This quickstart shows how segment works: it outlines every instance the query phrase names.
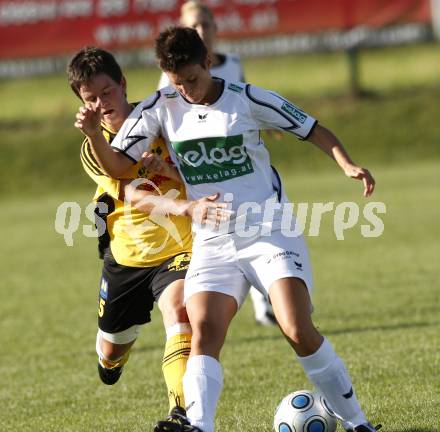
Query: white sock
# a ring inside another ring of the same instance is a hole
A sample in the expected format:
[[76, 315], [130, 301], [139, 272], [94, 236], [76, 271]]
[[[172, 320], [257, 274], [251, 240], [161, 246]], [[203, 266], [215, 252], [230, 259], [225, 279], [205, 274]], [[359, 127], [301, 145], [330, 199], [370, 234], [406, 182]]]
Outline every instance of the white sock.
[[298, 358], [306, 373], [309, 378], [315, 385], [327, 401], [334, 412], [344, 423], [344, 424], [353, 428], [367, 421], [354, 392], [351, 380], [342, 360], [338, 357], [332, 346], [328, 340], [324, 338], [323, 343], [315, 353], [309, 356]]
[[183, 380], [183, 384], [185, 399], [187, 407], [187, 416], [193, 426], [197, 426], [204, 432], [214, 432], [214, 422], [217, 403], [223, 387], [223, 375], [220, 363], [212, 357], [204, 355], [198, 355], [189, 358]]
[[257, 320], [266, 318], [265, 317], [267, 311], [273, 314], [273, 309], [269, 302], [262, 293], [252, 286], [250, 290], [250, 295], [253, 305], [255, 316]]

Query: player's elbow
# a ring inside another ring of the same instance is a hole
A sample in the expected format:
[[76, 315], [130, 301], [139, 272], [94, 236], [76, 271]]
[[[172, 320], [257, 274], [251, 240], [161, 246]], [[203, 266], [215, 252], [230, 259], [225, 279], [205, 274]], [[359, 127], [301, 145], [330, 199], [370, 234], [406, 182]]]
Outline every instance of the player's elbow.
[[121, 171], [117, 166], [113, 166], [106, 164], [104, 164], [100, 163], [102, 169], [107, 176], [112, 178], [117, 179], [121, 178], [123, 173], [119, 171]]

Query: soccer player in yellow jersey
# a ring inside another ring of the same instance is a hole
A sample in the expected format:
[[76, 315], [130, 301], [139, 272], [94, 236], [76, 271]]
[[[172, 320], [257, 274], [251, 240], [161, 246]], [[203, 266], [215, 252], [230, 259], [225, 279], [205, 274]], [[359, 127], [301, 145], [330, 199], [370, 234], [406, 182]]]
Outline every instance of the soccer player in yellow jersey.
[[[111, 385], [117, 382], [142, 325], [150, 321], [150, 313], [156, 301], [162, 314], [167, 337], [162, 365], [169, 396], [171, 421], [177, 421], [184, 405], [182, 380], [190, 350], [191, 330], [183, 303], [183, 284], [191, 253], [191, 222], [188, 216], [209, 222], [210, 218], [215, 221], [221, 217], [219, 211], [225, 205], [215, 202], [215, 197], [190, 202], [185, 199], [184, 187], [177, 172], [170, 161], [168, 150], [162, 139], [158, 139], [152, 149], [151, 164], [156, 172], [147, 171], [140, 163], [136, 164], [123, 176], [117, 179], [111, 178], [100, 166], [94, 154], [91, 144], [96, 134], [103, 134], [109, 144], [135, 106], [126, 100], [126, 81], [118, 64], [111, 54], [95, 47], [86, 47], [78, 52], [70, 62], [67, 70], [69, 85], [85, 105], [78, 111], [76, 125], [86, 136], [81, 147], [81, 160], [86, 173], [98, 184], [95, 195], [97, 223], [105, 221], [105, 231], [99, 234], [99, 249], [103, 264], [99, 293], [98, 326], [96, 346], [99, 376], [105, 384]], [[81, 113], [86, 107], [95, 109], [95, 116], [86, 122], [81, 122]], [[133, 187], [133, 178], [139, 187]]]

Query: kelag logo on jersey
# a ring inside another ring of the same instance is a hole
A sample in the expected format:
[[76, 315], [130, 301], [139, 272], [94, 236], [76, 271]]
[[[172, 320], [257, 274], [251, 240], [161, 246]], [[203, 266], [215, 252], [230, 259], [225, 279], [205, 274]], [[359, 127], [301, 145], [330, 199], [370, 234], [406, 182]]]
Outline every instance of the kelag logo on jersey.
[[285, 102], [281, 107], [281, 109], [292, 116], [299, 122], [303, 125], [306, 120], [307, 116], [302, 112], [294, 106], [292, 104]]
[[254, 171], [251, 161], [243, 144], [243, 135], [235, 135], [237, 136], [219, 137], [215, 137], [183, 141], [175, 141], [171, 143], [178, 156], [181, 170], [187, 182], [193, 185], [198, 184], [220, 182], [248, 174]]

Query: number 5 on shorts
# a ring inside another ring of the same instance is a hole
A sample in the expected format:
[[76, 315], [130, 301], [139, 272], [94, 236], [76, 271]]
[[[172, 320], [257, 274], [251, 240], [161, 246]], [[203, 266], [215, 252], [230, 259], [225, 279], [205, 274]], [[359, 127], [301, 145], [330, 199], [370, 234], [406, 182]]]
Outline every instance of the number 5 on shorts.
[[100, 318], [102, 317], [104, 313], [104, 309], [105, 303], [106, 303], [104, 299], [100, 298], [99, 305], [98, 314]]

